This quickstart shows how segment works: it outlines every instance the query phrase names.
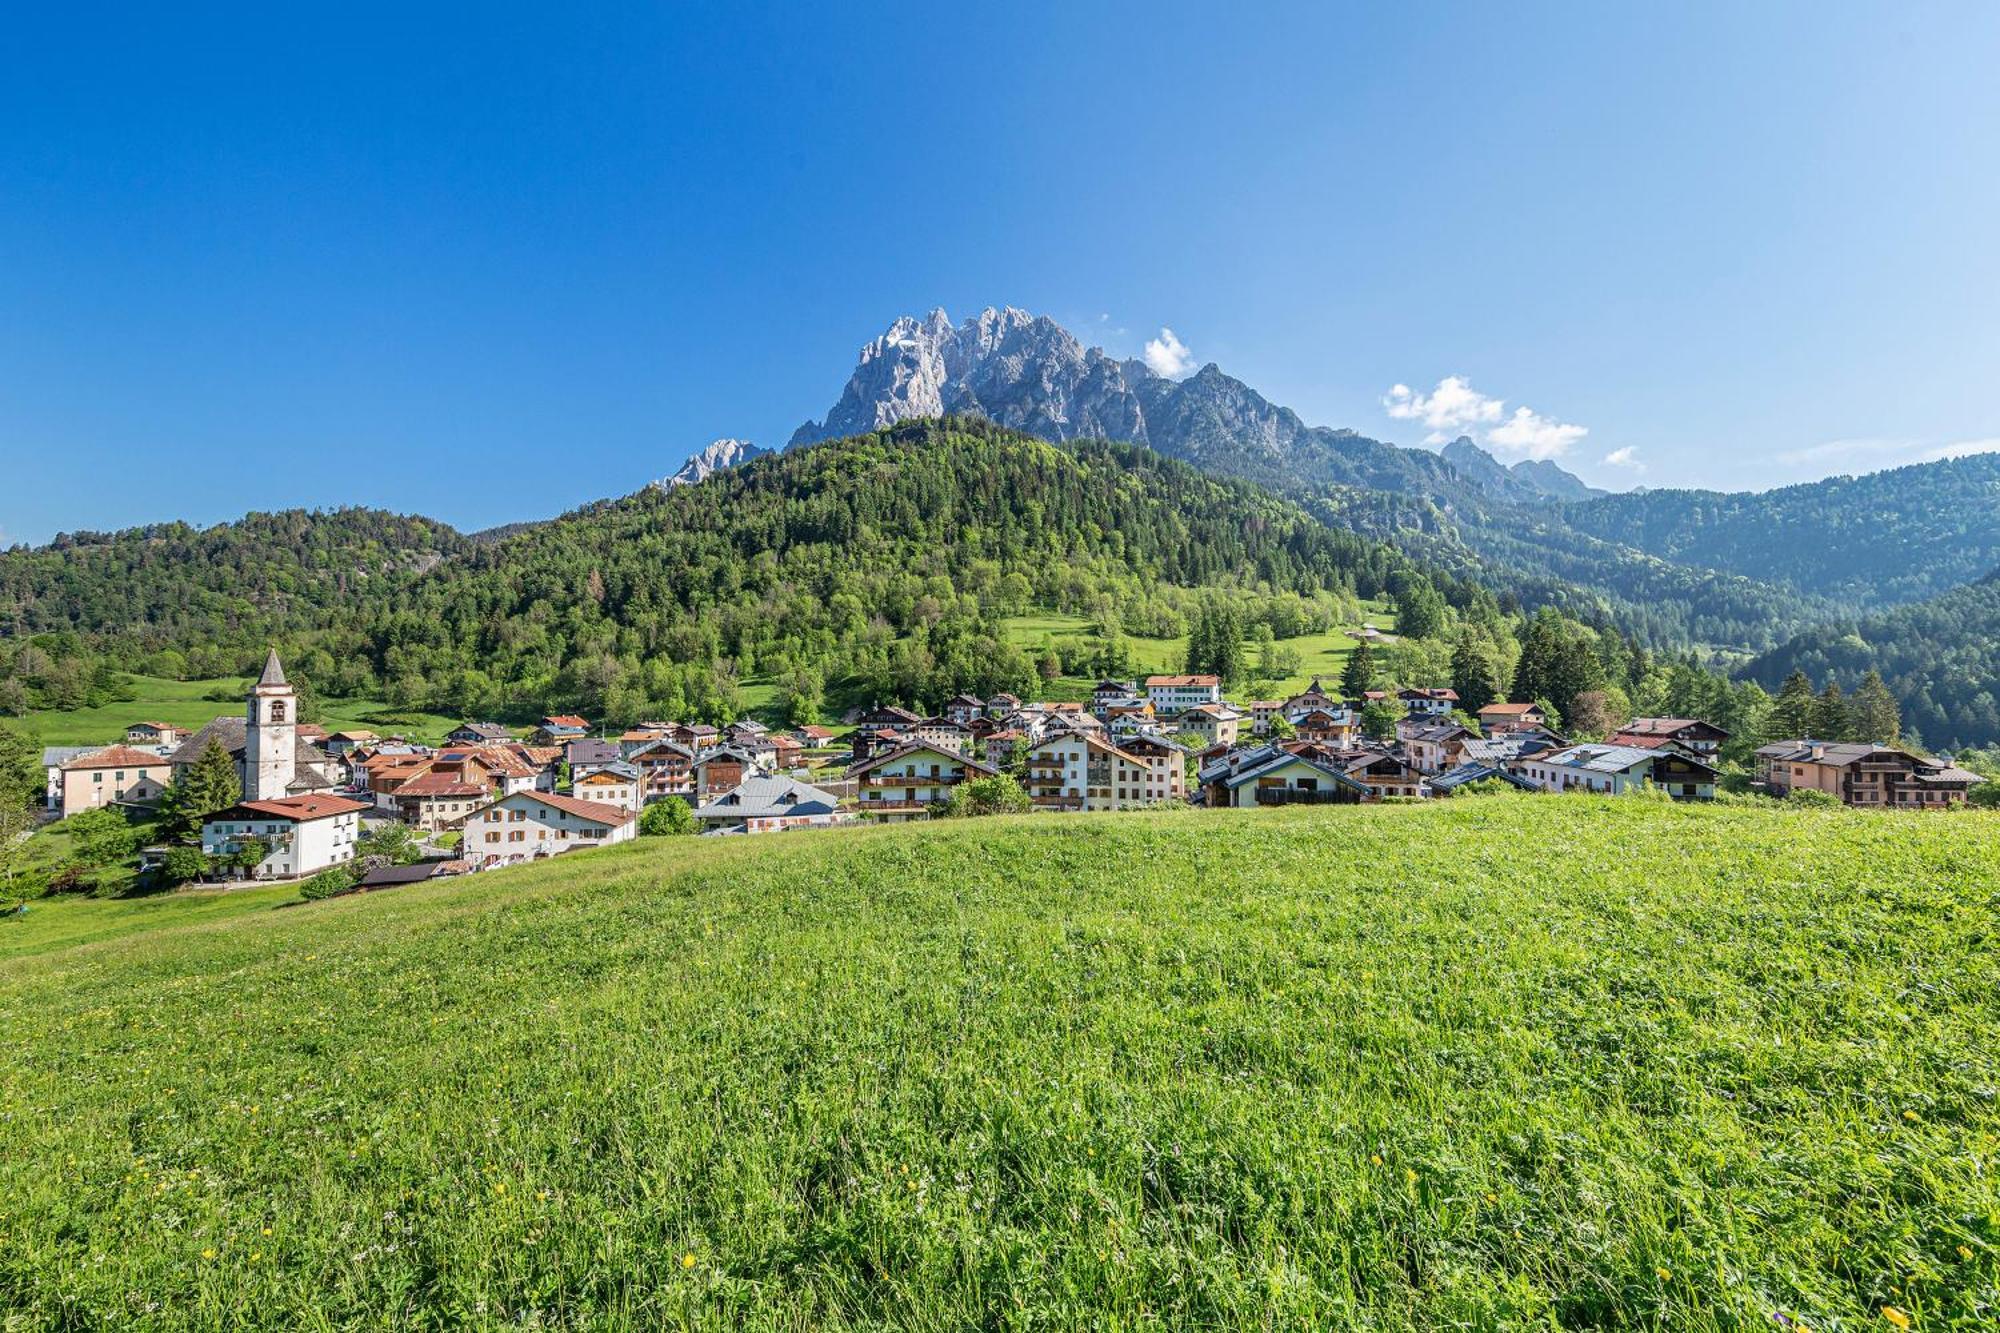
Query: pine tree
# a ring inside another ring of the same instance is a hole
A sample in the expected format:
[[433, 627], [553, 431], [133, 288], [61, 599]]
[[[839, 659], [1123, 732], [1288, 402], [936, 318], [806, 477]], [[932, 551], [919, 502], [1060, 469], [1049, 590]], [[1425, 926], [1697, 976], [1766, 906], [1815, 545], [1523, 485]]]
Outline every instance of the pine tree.
[[1769, 709], [1766, 734], [1769, 739], [1801, 739], [1812, 733], [1815, 703], [1813, 682], [1802, 669], [1796, 669], [1784, 680], [1779, 693]]
[[1358, 699], [1373, 686], [1375, 669], [1371, 647], [1364, 639], [1355, 648], [1350, 655], [1343, 671], [1341, 682], [1342, 690], [1348, 699]]
[[1559, 615], [1552, 608], [1543, 608], [1528, 625], [1522, 640], [1521, 652], [1509, 694], [1513, 700], [1524, 702], [1556, 697], [1558, 664], [1563, 649], [1563, 632]]
[[1853, 730], [1852, 719], [1838, 684], [1830, 680], [1815, 702], [1811, 715], [1810, 734], [1816, 739], [1830, 741], [1844, 741], [1849, 740]]
[[1459, 707], [1474, 714], [1496, 700], [1500, 692], [1494, 661], [1471, 632], [1461, 634], [1455, 649], [1451, 665], [1452, 687], [1459, 696]]
[[241, 788], [235, 764], [217, 740], [211, 737], [184, 779], [174, 784], [162, 799], [162, 824], [170, 840], [198, 836], [202, 821], [209, 816], [238, 802], [241, 798]]
[[1899, 708], [1878, 671], [1871, 668], [1863, 677], [1852, 700], [1850, 711], [1854, 738], [1866, 742], [1893, 744], [1899, 739], [1901, 729]]

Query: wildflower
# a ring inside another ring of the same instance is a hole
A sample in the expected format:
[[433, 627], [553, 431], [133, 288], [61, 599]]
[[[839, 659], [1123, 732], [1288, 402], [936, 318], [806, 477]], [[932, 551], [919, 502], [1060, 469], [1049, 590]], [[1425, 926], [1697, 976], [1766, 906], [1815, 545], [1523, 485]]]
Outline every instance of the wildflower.
[[272, 1228], [268, 1226], [261, 1228], [261, 1234], [266, 1237], [272, 1236]]
[[549, 1197], [548, 1191], [544, 1190], [539, 1190], [536, 1194], [537, 1200], [545, 1202]]
[[214, 1248], [210, 1247], [202, 1249], [201, 1256], [204, 1260], [213, 1260], [216, 1256], [216, 1252]]
[[1971, 1260], [1973, 1257], [1973, 1252], [1971, 1248], [1962, 1244], [1957, 1247], [1957, 1251], [1962, 1260]]
[[1672, 1275], [1670, 1270], [1664, 1266], [1656, 1267], [1656, 1273], [1658, 1278], [1663, 1281], [1670, 1279]]
[[1490, 1191], [1485, 1193], [1484, 1197], [1488, 1203], [1492, 1203], [1497, 1202], [1497, 1195]]
[[1370, 1159], [1372, 1165], [1379, 1166], [1383, 1164], [1383, 1159], [1379, 1154], [1373, 1154]]
[[1918, 1113], [1913, 1110], [1905, 1110], [1902, 1114], [1905, 1120], [1914, 1122], [1920, 1119]]
[[1911, 1320], [1909, 1315], [1898, 1307], [1890, 1306], [1883, 1306], [1882, 1311], [1883, 1318], [1898, 1329], [1907, 1329], [1911, 1327]]
[[1412, 1184], [1416, 1182], [1417, 1178], [1417, 1174], [1415, 1170], [1410, 1168], [1406, 1168], [1406, 1182]]
[[262, 1256], [261, 1251], [253, 1250], [250, 1255], [250, 1261], [255, 1262], [261, 1259]]
[[682, 1256], [681, 1265], [684, 1270], [693, 1268], [696, 1263], [696, 1256], [691, 1252], [687, 1252]]

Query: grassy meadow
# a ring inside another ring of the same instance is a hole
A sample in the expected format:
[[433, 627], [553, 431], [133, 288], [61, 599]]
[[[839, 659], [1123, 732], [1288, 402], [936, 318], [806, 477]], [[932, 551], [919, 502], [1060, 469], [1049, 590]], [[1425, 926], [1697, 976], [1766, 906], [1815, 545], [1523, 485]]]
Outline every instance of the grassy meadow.
[[0, 930], [0, 1300], [9, 1328], [1496, 1328], [1851, 1329], [1992, 1329], [2000, 1306], [1999, 819], [1504, 796], [1407, 806], [983, 820], [748, 839], [647, 842], [442, 884], [291, 906], [279, 889], [35, 906]]
[[[1304, 635], [1278, 641], [1300, 653], [1300, 672], [1276, 681], [1242, 686], [1230, 692], [1231, 699], [1282, 698], [1303, 691], [1315, 676], [1337, 683], [1357, 640], [1336, 630], [1325, 634]], [[1009, 618], [1004, 624], [1010, 642], [1032, 650], [1051, 640], [1092, 638], [1093, 622], [1088, 618], [1054, 611]], [[1179, 673], [1185, 669], [1187, 637], [1163, 639], [1126, 635], [1136, 676]], [[1058, 677], [1041, 693], [1054, 700], [1079, 700], [1088, 698], [1096, 683], [1096, 678]], [[1367, 619], [1383, 631], [1393, 631], [1394, 613], [1386, 606], [1366, 610]], [[1258, 659], [1258, 646], [1246, 640], [1246, 657], [1253, 667]]]
[[[197, 730], [220, 715], [241, 715], [251, 677], [226, 677], [183, 681], [133, 674], [126, 678], [136, 694], [134, 700], [72, 710], [34, 710], [21, 720], [20, 727], [49, 746], [106, 744], [122, 740], [125, 726], [138, 720], [155, 721]], [[457, 720], [439, 715], [395, 709], [379, 700], [335, 698], [321, 700], [321, 724], [331, 732], [349, 727], [396, 731], [418, 739], [436, 741], [457, 724]]]

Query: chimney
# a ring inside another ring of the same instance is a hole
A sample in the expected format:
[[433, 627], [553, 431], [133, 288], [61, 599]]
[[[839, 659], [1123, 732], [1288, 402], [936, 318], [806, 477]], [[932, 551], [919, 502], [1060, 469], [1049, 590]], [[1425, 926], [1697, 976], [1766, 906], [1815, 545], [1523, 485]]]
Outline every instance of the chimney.
[[1811, 757], [1816, 761], [1824, 758], [1825, 752], [1825, 745], [1816, 743], [1812, 746], [1811, 753]]

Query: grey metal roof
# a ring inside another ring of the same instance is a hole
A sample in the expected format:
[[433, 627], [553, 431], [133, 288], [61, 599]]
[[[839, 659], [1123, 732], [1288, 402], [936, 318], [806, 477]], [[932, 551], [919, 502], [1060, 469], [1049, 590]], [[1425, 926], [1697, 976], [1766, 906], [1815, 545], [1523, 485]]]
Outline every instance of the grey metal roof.
[[697, 819], [738, 820], [831, 813], [837, 809], [838, 797], [826, 790], [791, 778], [758, 776], [749, 778], [711, 802], [697, 807], [693, 813]]

